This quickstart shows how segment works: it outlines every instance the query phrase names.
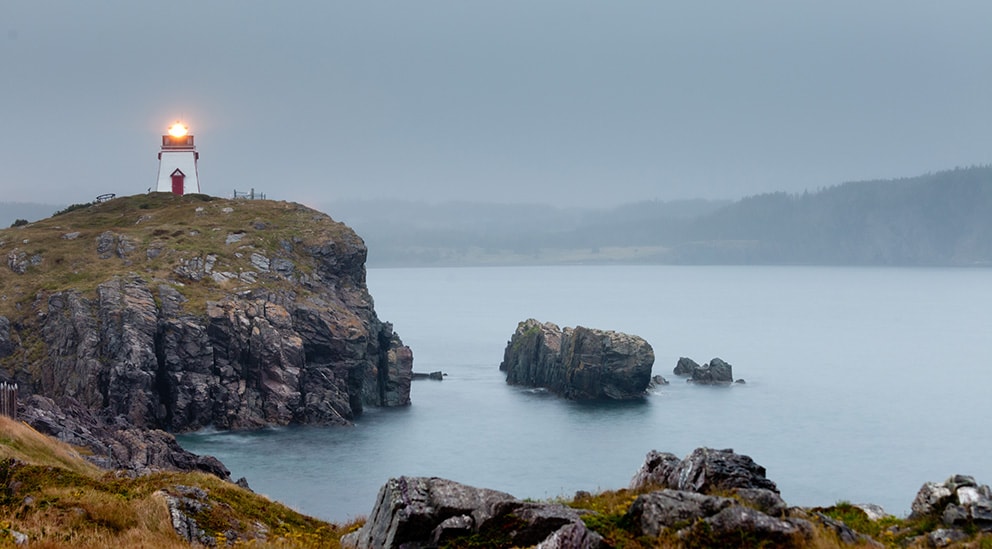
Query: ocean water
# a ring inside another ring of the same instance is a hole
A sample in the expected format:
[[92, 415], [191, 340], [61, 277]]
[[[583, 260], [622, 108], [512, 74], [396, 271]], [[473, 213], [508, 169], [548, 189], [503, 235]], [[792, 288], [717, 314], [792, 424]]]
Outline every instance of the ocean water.
[[[760, 463], [791, 505], [827, 505], [840, 501], [879, 503], [894, 515], [905, 515], [923, 481], [941, 481], [955, 473], [974, 475], [981, 483], [992, 483], [992, 394], [992, 269], [657, 266], [534, 267], [369, 270], [368, 282], [379, 317], [390, 322], [413, 351], [415, 372], [445, 371], [445, 381], [414, 381], [409, 408], [367, 411], [352, 427], [298, 427], [234, 433], [204, 431], [180, 437], [181, 444], [192, 451], [215, 455], [256, 490], [313, 516], [338, 521], [370, 513], [379, 487], [389, 478], [402, 475], [439, 476], [536, 500], [626, 486], [650, 449], [685, 455], [697, 447], [733, 448]], [[637, 403], [580, 403], [563, 400], [538, 390], [507, 386], [498, 367], [506, 344], [518, 322], [531, 317], [561, 325], [619, 330], [644, 337], [656, 353], [654, 372], [672, 381]], [[716, 356], [730, 362], [744, 385], [708, 387], [690, 385], [670, 373], [681, 355], [702, 363]]]

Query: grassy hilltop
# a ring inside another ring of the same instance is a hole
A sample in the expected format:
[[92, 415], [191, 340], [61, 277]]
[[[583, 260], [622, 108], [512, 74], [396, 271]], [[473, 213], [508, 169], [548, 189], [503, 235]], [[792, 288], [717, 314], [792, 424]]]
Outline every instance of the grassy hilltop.
[[[51, 217], [21, 226], [0, 230], [0, 252], [7, 262], [6, 268], [0, 268], [0, 316], [14, 316], [24, 300], [32, 300], [38, 291], [52, 292], [70, 288], [86, 292], [115, 275], [135, 272], [147, 278], [171, 281], [189, 301], [187, 307], [202, 307], [204, 296], [219, 289], [237, 289], [241, 282], [237, 278], [218, 282], [207, 276], [193, 284], [176, 272], [177, 267], [191, 260], [205, 261], [207, 254], [214, 256], [214, 270], [236, 274], [259, 269], [252, 267], [252, 252], [269, 256], [287, 242], [307, 246], [318, 242], [318, 237], [363, 244], [351, 229], [323, 214], [294, 203], [267, 201], [228, 200], [202, 195], [176, 196], [170, 193], [150, 193], [119, 198], [102, 203], [73, 206]], [[98, 238], [107, 231], [124, 237], [101, 255], [98, 249]], [[296, 268], [304, 273], [313, 271], [315, 265], [297, 262]], [[274, 277], [266, 282], [270, 287], [286, 283]]]

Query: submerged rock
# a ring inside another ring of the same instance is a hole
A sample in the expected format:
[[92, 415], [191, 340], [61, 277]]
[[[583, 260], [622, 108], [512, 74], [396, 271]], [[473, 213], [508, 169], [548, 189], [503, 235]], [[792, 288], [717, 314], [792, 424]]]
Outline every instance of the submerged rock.
[[442, 371], [434, 371], [429, 373], [419, 372], [412, 372], [412, 379], [416, 380], [421, 379], [427, 379], [431, 380], [442, 381], [445, 375]]
[[563, 397], [579, 400], [608, 399], [621, 400], [643, 397], [650, 381], [654, 355], [652, 347], [640, 337], [617, 332], [592, 329], [581, 327], [560, 329], [557, 325], [530, 319], [520, 323], [506, 347], [500, 369], [507, 374], [507, 383], [535, 387], [543, 387]]

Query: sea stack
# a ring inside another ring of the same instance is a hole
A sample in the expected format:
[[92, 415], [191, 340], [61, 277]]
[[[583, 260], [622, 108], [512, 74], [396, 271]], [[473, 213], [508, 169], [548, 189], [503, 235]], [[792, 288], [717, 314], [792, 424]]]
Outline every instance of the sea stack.
[[542, 387], [566, 398], [577, 400], [596, 400], [600, 399], [623, 400], [643, 397], [650, 382], [654, 356], [652, 347], [640, 337], [619, 332], [579, 327], [562, 329], [552, 323], [541, 323], [533, 318], [519, 323], [505, 350], [500, 370], [506, 372], [508, 384]]

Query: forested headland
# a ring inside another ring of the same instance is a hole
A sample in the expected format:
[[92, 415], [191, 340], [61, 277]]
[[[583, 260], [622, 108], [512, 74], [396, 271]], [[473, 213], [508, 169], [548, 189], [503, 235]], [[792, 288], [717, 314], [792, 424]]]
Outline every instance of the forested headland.
[[992, 266], [992, 165], [938, 172], [910, 178], [852, 182], [800, 194], [778, 192], [747, 197], [736, 201], [644, 201], [607, 209], [563, 209], [550, 205], [371, 201], [328, 204], [324, 211], [354, 227], [368, 244], [370, 266], [389, 266], [603, 263], [715, 264], [910, 265]]

